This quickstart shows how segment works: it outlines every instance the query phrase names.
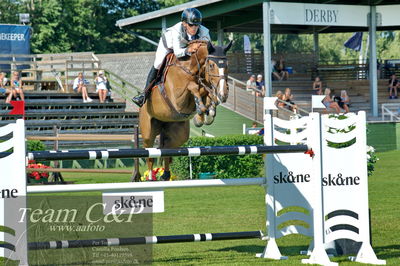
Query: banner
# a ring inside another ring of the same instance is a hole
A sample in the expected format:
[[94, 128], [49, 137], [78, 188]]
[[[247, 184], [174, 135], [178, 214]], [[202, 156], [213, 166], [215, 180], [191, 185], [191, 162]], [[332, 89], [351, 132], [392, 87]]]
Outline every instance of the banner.
[[[30, 54], [30, 27], [23, 25], [0, 25], [0, 54]], [[10, 72], [10, 64], [1, 64], [2, 60], [10, 61], [12, 60], [11, 56], [10, 58], [1, 57], [0, 60], [0, 69], [6, 72]], [[29, 68], [29, 66], [17, 65], [17, 69]], [[16, 61], [25, 61], [30, 60], [27, 58], [17, 58]]]
[[30, 27], [22, 25], [0, 25], [0, 54], [30, 54]]

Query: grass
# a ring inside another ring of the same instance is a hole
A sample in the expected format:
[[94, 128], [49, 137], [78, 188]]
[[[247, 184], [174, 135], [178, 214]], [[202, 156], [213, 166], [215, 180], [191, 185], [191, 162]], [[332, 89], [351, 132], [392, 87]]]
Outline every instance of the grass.
[[[199, 128], [195, 127], [193, 123], [190, 123], [191, 131], [191, 136], [201, 136], [201, 130], [203, 130], [207, 133], [215, 136], [238, 135], [242, 134], [243, 128], [243, 123], [249, 128], [252, 126], [253, 120], [249, 119], [234, 112], [222, 106], [217, 106], [217, 114], [213, 123], [213, 124]], [[229, 131], [225, 130], [229, 127]], [[262, 127], [262, 125], [258, 125]]]
[[[217, 232], [252, 231], [257, 230], [265, 231], [265, 211], [263, 187], [245, 187], [174, 189], [165, 190], [165, 212], [153, 215], [153, 235], [166, 235]], [[229, 241], [167, 244], [153, 245], [153, 251], [154, 265], [192, 265], [196, 264], [213, 265], [255, 265], [268, 263], [268, 265], [299, 265], [301, 259], [308, 257], [299, 255], [299, 251], [305, 250], [310, 242], [310, 238], [299, 235], [291, 235], [277, 240], [281, 253], [289, 256], [289, 260], [283, 261], [275, 261], [255, 258], [255, 254], [263, 252], [266, 242], [258, 239], [250, 240], [235, 240]], [[376, 165], [376, 170], [369, 180], [369, 198], [372, 215], [372, 232], [373, 246], [378, 258], [387, 260], [387, 265], [400, 265], [400, 211], [396, 205], [400, 203], [400, 166], [398, 160], [400, 156], [400, 151], [378, 153], [379, 160]], [[128, 182], [131, 175], [118, 174], [106, 175], [80, 174], [78, 178], [74, 172], [63, 175], [66, 180], [80, 183]], [[357, 265], [357, 263], [347, 262], [347, 257], [339, 257], [331, 259], [344, 265]]]

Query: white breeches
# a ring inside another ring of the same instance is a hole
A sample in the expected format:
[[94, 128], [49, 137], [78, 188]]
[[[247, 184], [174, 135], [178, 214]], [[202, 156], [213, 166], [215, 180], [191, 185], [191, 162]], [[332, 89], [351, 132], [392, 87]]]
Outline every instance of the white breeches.
[[155, 58], [154, 64], [154, 68], [159, 69], [160, 69], [161, 66], [165, 57], [170, 51], [169, 49], [165, 48], [161, 37], [160, 39], [156, 53]]

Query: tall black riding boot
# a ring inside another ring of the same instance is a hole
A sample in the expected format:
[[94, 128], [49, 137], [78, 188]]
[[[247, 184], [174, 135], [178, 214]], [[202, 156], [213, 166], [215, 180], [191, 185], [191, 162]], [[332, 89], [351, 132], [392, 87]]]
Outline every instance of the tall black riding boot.
[[158, 71], [158, 69], [154, 68], [154, 66], [153, 65], [149, 73], [146, 81], [146, 85], [142, 93], [132, 98], [132, 100], [137, 106], [142, 107], [151, 93], [152, 85], [153, 82], [156, 78]]

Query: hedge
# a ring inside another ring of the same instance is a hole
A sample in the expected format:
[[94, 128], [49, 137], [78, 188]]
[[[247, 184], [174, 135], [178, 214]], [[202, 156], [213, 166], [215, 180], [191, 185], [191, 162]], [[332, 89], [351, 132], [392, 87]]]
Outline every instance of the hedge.
[[[256, 177], [263, 176], [264, 163], [262, 155], [247, 155], [243, 156], [231, 155], [220, 155], [218, 156], [208, 156], [192, 157], [191, 160], [192, 164], [193, 178], [198, 178], [200, 173], [212, 172], [216, 173], [216, 178], [235, 178]], [[211, 146], [227, 146], [263, 144], [263, 140], [262, 136], [252, 135], [232, 135], [234, 136], [217, 137], [213, 138], [201, 137], [193, 137], [183, 146], [188, 147]], [[178, 179], [188, 179], [190, 175], [189, 168], [189, 157], [174, 157], [171, 166], [172, 173], [177, 176]]]

